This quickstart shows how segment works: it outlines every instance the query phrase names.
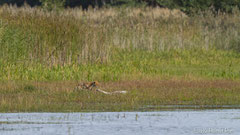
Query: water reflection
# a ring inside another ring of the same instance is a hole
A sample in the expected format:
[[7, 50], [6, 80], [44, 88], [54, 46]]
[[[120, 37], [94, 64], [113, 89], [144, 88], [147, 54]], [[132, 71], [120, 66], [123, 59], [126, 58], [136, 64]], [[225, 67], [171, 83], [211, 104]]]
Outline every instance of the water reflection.
[[26, 135], [33, 135], [52, 134], [65, 135], [86, 134], [93, 135], [97, 134], [112, 135], [119, 135], [126, 134], [130, 135], [134, 134], [139, 135], [143, 134], [146, 135], [160, 135], [158, 134], [171, 135], [176, 134], [180, 135], [203, 134], [227, 134], [236, 135], [240, 134], [240, 109], [230, 109], [228, 110], [179, 110], [171, 111], [149, 112], [112, 112], [90, 113], [0, 113], [0, 134], [3, 135], [21, 134]]

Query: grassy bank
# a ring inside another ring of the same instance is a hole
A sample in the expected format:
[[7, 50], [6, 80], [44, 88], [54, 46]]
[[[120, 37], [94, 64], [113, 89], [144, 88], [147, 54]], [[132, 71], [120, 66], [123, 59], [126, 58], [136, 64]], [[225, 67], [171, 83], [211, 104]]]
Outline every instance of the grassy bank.
[[[210, 12], [206, 12], [199, 15], [189, 17], [177, 10], [147, 8], [143, 9], [123, 8], [82, 11], [78, 9], [68, 9], [57, 12], [47, 12], [41, 9], [25, 7], [21, 8], [3, 6], [0, 10], [0, 79], [1, 83], [0, 92], [0, 111], [4, 112], [15, 111], [85, 111], [89, 110], [104, 111], [113, 111], [134, 110], [146, 105], [177, 104], [220, 104], [239, 104], [240, 56], [240, 14], [238, 10], [231, 14], [218, 13], [217, 15]], [[125, 96], [121, 95], [110, 96], [93, 93], [72, 91], [78, 82], [95, 80], [101, 82], [103, 89], [109, 91], [122, 89], [129, 90], [129, 94]]]
[[160, 108], [156, 108], [160, 105], [202, 105], [200, 106], [209, 105], [240, 105], [240, 82], [230, 81], [193, 81], [171, 80], [163, 80], [155, 79], [154, 80], [126, 81], [102, 83], [101, 84], [100, 88], [108, 91], [123, 90], [127, 90], [129, 93], [125, 95], [107, 95], [100, 93], [96, 93], [88, 91], [74, 91], [75, 82], [71, 81], [72, 82], [30, 82], [26, 83], [14, 82], [1, 83], [0, 89], [1, 93], [0, 98], [0, 112], [68, 112], [91, 111], [142, 111], [149, 110], [149, 106], [156, 107], [155, 109], [162, 109]]

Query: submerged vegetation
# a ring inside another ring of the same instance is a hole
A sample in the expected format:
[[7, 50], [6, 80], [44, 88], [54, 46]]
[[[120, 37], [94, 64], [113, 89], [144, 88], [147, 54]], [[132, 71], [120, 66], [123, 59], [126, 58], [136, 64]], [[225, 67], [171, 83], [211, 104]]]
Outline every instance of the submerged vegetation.
[[[178, 10], [171, 10], [159, 8], [113, 8], [83, 11], [79, 9], [67, 9], [60, 11], [46, 11], [38, 8], [3, 6], [0, 10], [0, 78], [1, 82], [0, 93], [0, 111], [4, 112], [13, 111], [85, 111], [89, 110], [104, 111], [111, 111], [133, 110], [145, 105], [174, 104], [239, 104], [240, 76], [240, 12], [235, 8], [232, 14], [207, 11], [197, 15], [188, 16]], [[94, 80], [102, 82], [106, 90], [126, 89], [131, 92], [127, 95], [120, 95], [110, 96], [87, 92], [72, 91], [78, 81], [92, 81]]]

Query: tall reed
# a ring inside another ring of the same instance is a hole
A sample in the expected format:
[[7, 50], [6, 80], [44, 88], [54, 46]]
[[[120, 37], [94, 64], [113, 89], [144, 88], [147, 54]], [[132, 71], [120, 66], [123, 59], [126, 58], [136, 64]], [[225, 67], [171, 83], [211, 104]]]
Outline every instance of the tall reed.
[[[82, 73], [82, 76], [91, 76], [92, 70], [101, 68], [101, 64], [111, 67], [111, 63], [120, 63], [124, 62], [124, 64], [114, 65], [118, 68], [129, 65], [137, 66], [141, 66], [142, 69], [137, 71], [133, 68], [124, 73], [145, 71], [144, 67], [133, 63], [143, 63], [146, 59], [146, 68], [150, 66], [152, 67], [156, 66], [156, 71], [151, 69], [152, 73], [160, 71], [160, 67], [154, 64], [162, 58], [166, 65], [169, 62], [167, 58], [183, 55], [188, 55], [190, 61], [192, 56], [196, 50], [200, 58], [202, 50], [206, 50], [206, 55], [214, 54], [215, 49], [220, 51], [214, 57], [226, 55], [229, 53], [221, 54], [221, 51], [240, 52], [240, 14], [237, 8], [233, 14], [218, 13], [217, 15], [210, 12], [206, 12], [199, 15], [189, 17], [177, 10], [172, 10], [157, 8], [126, 8], [106, 9], [82, 11], [81, 9], [68, 9], [58, 12], [47, 12], [38, 8], [23, 7], [19, 8], [11, 6], [4, 6], [0, 8], [0, 60], [1, 66], [5, 79], [31, 79], [30, 71], [48, 72], [54, 72], [54, 69], [46, 69], [43, 67], [54, 67], [56, 71], [61, 70], [62, 67], [71, 66], [70, 74], [74, 74], [75, 70], [81, 71], [88, 70], [87, 73]], [[17, 74], [18, 71], [22, 73], [18, 77], [12, 78], [13, 74]], [[88, 67], [80, 65], [96, 65], [90, 70]], [[116, 74], [116, 77], [124, 71], [123, 69]], [[143, 57], [144, 53], [149, 58]], [[64, 79], [72, 79], [67, 77]], [[239, 53], [236, 53], [237, 58]]]

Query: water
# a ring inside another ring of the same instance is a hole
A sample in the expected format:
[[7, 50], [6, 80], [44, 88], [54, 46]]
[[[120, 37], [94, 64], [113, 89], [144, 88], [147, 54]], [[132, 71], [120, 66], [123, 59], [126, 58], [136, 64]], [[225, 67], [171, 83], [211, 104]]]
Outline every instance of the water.
[[240, 109], [229, 109], [225, 110], [180, 110], [170, 111], [148, 112], [111, 112], [89, 113], [0, 113], [0, 134], [3, 135], [65, 135], [113, 135], [191, 135], [195, 134], [214, 135], [224, 134], [239, 135], [240, 133]]

